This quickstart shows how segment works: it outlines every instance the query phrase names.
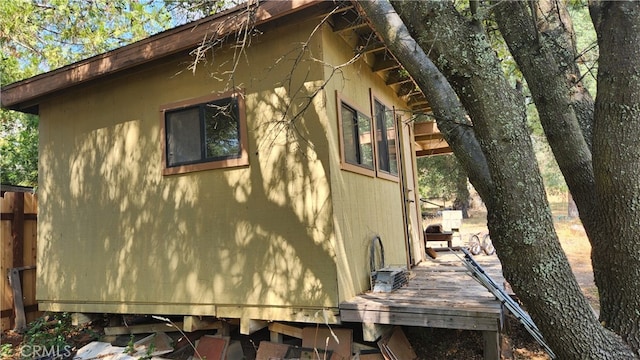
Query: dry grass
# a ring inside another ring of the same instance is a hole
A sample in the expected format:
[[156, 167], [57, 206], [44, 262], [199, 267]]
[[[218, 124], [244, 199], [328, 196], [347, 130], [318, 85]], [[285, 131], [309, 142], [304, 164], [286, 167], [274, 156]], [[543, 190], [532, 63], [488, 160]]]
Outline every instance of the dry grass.
[[566, 254], [577, 281], [586, 297], [589, 301], [594, 310], [599, 311], [599, 305], [598, 292], [594, 282], [591, 260], [591, 247], [581, 222], [577, 219], [573, 220], [555, 221], [555, 227], [562, 247]]
[[[562, 247], [565, 252], [575, 276], [583, 292], [595, 310], [599, 310], [598, 294], [594, 282], [590, 256], [591, 248], [587, 237], [579, 219], [569, 219], [567, 215], [567, 206], [566, 199], [551, 199], [551, 207], [554, 218], [554, 224]], [[430, 355], [439, 354], [435, 357], [427, 356], [423, 358], [471, 359], [482, 358], [480, 351], [483, 346], [473, 347], [474, 341], [478, 341], [478, 335], [473, 332], [456, 333], [448, 332], [453, 336], [457, 336], [457, 341], [452, 341], [445, 336], [434, 336], [432, 343], [422, 344], [430, 350]], [[511, 350], [510, 354], [504, 354], [506, 358], [544, 360], [550, 359], [542, 349], [515, 319], [509, 316], [507, 321], [506, 338], [508, 344], [503, 344], [503, 352], [506, 348]], [[456, 245], [466, 245], [471, 235], [479, 233], [487, 233], [486, 220], [486, 211], [471, 211], [471, 217], [464, 220], [460, 231], [462, 243]], [[466, 348], [466, 352], [455, 354], [452, 349], [459, 352], [461, 348]], [[430, 219], [429, 223], [437, 223], [442, 219]], [[441, 337], [446, 338], [438, 346]], [[460, 339], [465, 339], [462, 344]]]
[[[567, 197], [550, 198], [550, 202], [557, 235], [580, 287], [594, 309], [599, 310], [598, 294], [594, 282], [590, 256], [591, 248], [583, 227], [578, 219], [569, 219], [567, 215]], [[482, 359], [482, 349], [480, 333], [471, 331], [460, 331], [436, 329], [415, 329], [408, 332], [421, 359], [473, 359]], [[515, 319], [508, 316], [505, 338], [509, 345], [503, 344], [502, 348], [512, 351], [504, 358], [517, 359], [526, 359], [545, 360], [550, 358]], [[461, 236], [459, 240], [454, 239], [454, 245], [467, 245], [471, 235], [488, 232], [486, 225], [486, 209], [471, 211], [469, 219], [464, 219], [460, 232]], [[425, 220], [425, 224], [438, 223], [443, 219], [437, 218]]]
[[[599, 312], [599, 305], [598, 294], [593, 277], [593, 271], [591, 263], [591, 247], [583, 227], [579, 219], [569, 219], [567, 215], [567, 206], [566, 199], [556, 198], [552, 198], [550, 203], [554, 219], [555, 229], [562, 247], [568, 259], [575, 276], [583, 292], [595, 310]], [[464, 243], [468, 242], [469, 237], [475, 233], [488, 232], [486, 225], [486, 213], [482, 211], [471, 211], [470, 218], [463, 221], [461, 232], [462, 239]]]

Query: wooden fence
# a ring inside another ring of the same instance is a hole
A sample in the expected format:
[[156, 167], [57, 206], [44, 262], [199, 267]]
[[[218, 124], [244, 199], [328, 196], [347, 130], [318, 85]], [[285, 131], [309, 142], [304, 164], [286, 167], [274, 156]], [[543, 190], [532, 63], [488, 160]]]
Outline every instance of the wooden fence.
[[[8, 186], [2, 185], [0, 192], [2, 196], [0, 200], [1, 209], [0, 236], [0, 272], [2, 276], [2, 282], [0, 286], [0, 308], [1, 312], [0, 327], [2, 331], [16, 327], [16, 322], [30, 322], [42, 314], [38, 312], [35, 291], [36, 274], [37, 206], [37, 197], [30, 188]], [[25, 317], [16, 319], [16, 304], [22, 303]], [[21, 299], [14, 299], [14, 292], [19, 289], [22, 294]], [[13, 289], [9, 279], [11, 270], [14, 274]], [[16, 279], [20, 279], [18, 288]]]

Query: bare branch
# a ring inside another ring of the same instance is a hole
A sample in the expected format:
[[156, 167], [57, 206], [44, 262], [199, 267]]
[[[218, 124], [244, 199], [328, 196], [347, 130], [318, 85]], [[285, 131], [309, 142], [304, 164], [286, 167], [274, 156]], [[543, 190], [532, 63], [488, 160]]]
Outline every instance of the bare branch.
[[[361, 54], [357, 54], [346, 62], [335, 66], [328, 64], [323, 61], [312, 56], [309, 52], [309, 45], [312, 39], [333, 14], [340, 9], [336, 7], [324, 17], [315, 27], [309, 35], [306, 41], [302, 43], [300, 47], [276, 60], [276, 64], [281, 62], [293, 52], [297, 52], [292, 65], [292, 70], [283, 82], [289, 90], [293, 89], [293, 75], [295, 69], [299, 67], [301, 63], [307, 59], [312, 61], [319, 62], [331, 69], [330, 73], [309, 95], [299, 95], [309, 90], [305, 88], [306, 79], [293, 91], [289, 97], [291, 100], [285, 99], [284, 110], [277, 120], [267, 123], [268, 131], [272, 136], [268, 143], [262, 144], [258, 146], [259, 150], [264, 145], [269, 149], [273, 148], [275, 141], [283, 131], [286, 132], [287, 136], [303, 142], [312, 147], [312, 145], [301, 133], [297, 126], [298, 120], [302, 118], [311, 105], [318, 94], [322, 93], [327, 86], [336, 74], [340, 73], [341, 69], [351, 65], [361, 58]], [[291, 102], [294, 99], [302, 99], [303, 102], [296, 111], [292, 113], [293, 105]]]

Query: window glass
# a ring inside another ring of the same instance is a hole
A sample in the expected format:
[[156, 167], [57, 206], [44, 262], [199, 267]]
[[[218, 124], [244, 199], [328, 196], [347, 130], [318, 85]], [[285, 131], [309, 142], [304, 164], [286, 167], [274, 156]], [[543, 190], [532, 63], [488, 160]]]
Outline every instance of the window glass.
[[237, 110], [234, 102], [224, 104], [208, 103], [205, 109], [205, 129], [206, 153], [205, 155], [207, 159], [217, 159], [236, 156], [240, 155], [239, 128], [239, 122], [236, 115]]
[[[246, 158], [241, 131], [241, 126], [238, 102], [236, 98], [224, 98], [197, 104], [184, 106], [176, 109], [165, 110], [166, 168], [197, 164], [221, 162], [232, 159]], [[247, 161], [231, 163], [227, 161], [216, 167], [233, 166], [243, 164]]]
[[342, 118], [343, 138], [344, 153], [345, 161], [351, 164], [356, 165], [370, 169], [373, 169], [373, 148], [371, 132], [371, 119], [363, 114], [343, 103], [341, 111]]
[[378, 101], [376, 100], [374, 104], [375, 117], [376, 121], [376, 130], [377, 152], [378, 166], [379, 170], [394, 175], [398, 174], [397, 152], [395, 123], [392, 110], [388, 108]]
[[397, 142], [397, 137], [396, 126], [397, 122], [393, 118], [393, 114], [389, 114], [391, 115], [386, 117], [386, 132], [388, 136], [389, 165], [389, 172], [394, 175], [398, 175], [398, 164], [397, 151], [398, 147]]
[[355, 131], [356, 117], [355, 112], [351, 109], [343, 105], [342, 108], [343, 133], [344, 151], [345, 161], [352, 164], [358, 164], [358, 160], [357, 139], [357, 132]]
[[371, 119], [367, 117], [360, 113], [358, 113], [358, 122], [360, 150], [361, 157], [360, 159], [362, 164], [366, 167], [373, 169], [374, 165], [373, 156], [373, 147], [371, 125]]
[[168, 166], [174, 166], [181, 163], [187, 163], [199, 160], [201, 156], [201, 149], [200, 142], [191, 140], [194, 138], [201, 138], [200, 133], [199, 108], [195, 107], [176, 111], [167, 112], [166, 116], [167, 130], [167, 160]]

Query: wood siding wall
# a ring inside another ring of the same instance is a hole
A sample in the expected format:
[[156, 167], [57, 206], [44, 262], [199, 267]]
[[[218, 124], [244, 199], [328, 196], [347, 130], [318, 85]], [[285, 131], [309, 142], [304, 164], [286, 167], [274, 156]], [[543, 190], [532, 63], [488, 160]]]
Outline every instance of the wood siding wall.
[[[406, 266], [407, 262], [400, 177], [392, 179], [366, 175], [341, 168], [339, 131], [337, 114], [340, 107], [336, 98], [336, 92], [349, 105], [373, 119], [372, 106], [372, 95], [390, 108], [406, 109], [406, 103], [397, 97], [393, 89], [387, 86], [382, 78], [373, 73], [364, 56], [351, 65], [341, 68], [339, 72], [334, 72], [331, 67], [325, 66], [325, 79], [330, 79], [325, 89], [327, 121], [329, 132], [332, 201], [334, 206], [334, 213], [339, 291], [341, 300], [347, 300], [370, 288], [369, 249], [373, 238], [378, 235], [383, 241], [386, 265]], [[345, 64], [353, 57], [356, 38], [341, 37], [329, 26], [324, 26], [323, 31], [323, 60], [329, 64]], [[402, 111], [403, 117], [407, 118], [407, 111]], [[353, 44], [346, 43], [353, 39]]]
[[[0, 198], [1, 210], [0, 235], [1, 251], [0, 272], [2, 276], [0, 291], [1, 316], [0, 327], [1, 332], [15, 327], [15, 314], [13, 292], [7, 274], [11, 268], [31, 267], [36, 265], [37, 213], [37, 199], [36, 194], [20, 192], [4, 192], [2, 198]], [[36, 269], [27, 269], [20, 271], [24, 307], [27, 323], [41, 315], [37, 310], [35, 290]]]
[[[327, 132], [318, 115], [325, 110], [320, 96], [307, 101], [323, 78], [322, 65], [310, 57], [322, 51], [319, 35], [306, 42], [319, 20], [315, 19], [263, 31], [239, 57], [234, 78], [228, 79], [234, 62], [232, 48], [216, 48], [214, 56], [199, 64], [195, 73], [186, 69], [193, 59], [189, 56], [167, 58], [127, 73], [71, 89], [40, 103], [40, 213], [38, 299], [41, 310], [57, 311], [208, 315], [221, 317], [278, 320], [310, 320], [321, 308], [337, 308], [339, 303], [333, 238], [332, 205], [330, 193]], [[163, 176], [160, 108], [168, 104], [227, 91], [233, 86], [243, 93], [247, 118], [249, 165], [245, 166]], [[302, 43], [307, 44], [307, 51], [298, 58]]]
[[[37, 294], [42, 310], [61, 311], [210, 315], [221, 317], [291, 321], [318, 321], [320, 309], [329, 309], [331, 322], [340, 302], [369, 288], [369, 243], [376, 234], [383, 239], [387, 265], [406, 265], [407, 259], [400, 180], [366, 176], [341, 169], [335, 92], [339, 92], [364, 111], [370, 111], [372, 93], [389, 107], [406, 109], [406, 105], [363, 60], [335, 72], [317, 59], [338, 65], [353, 57], [353, 48], [327, 26], [308, 39], [320, 18], [271, 29], [255, 39], [240, 60], [232, 84], [226, 83], [234, 55], [232, 49], [218, 49], [211, 62], [201, 63], [195, 73], [185, 70], [191, 59], [188, 55], [151, 63], [140, 69], [74, 88], [40, 103], [40, 225]], [[244, 93], [249, 141], [249, 166], [163, 176], [159, 109], [164, 105], [223, 91], [225, 85], [233, 85]], [[300, 44], [305, 44], [305, 52], [299, 55]]]

